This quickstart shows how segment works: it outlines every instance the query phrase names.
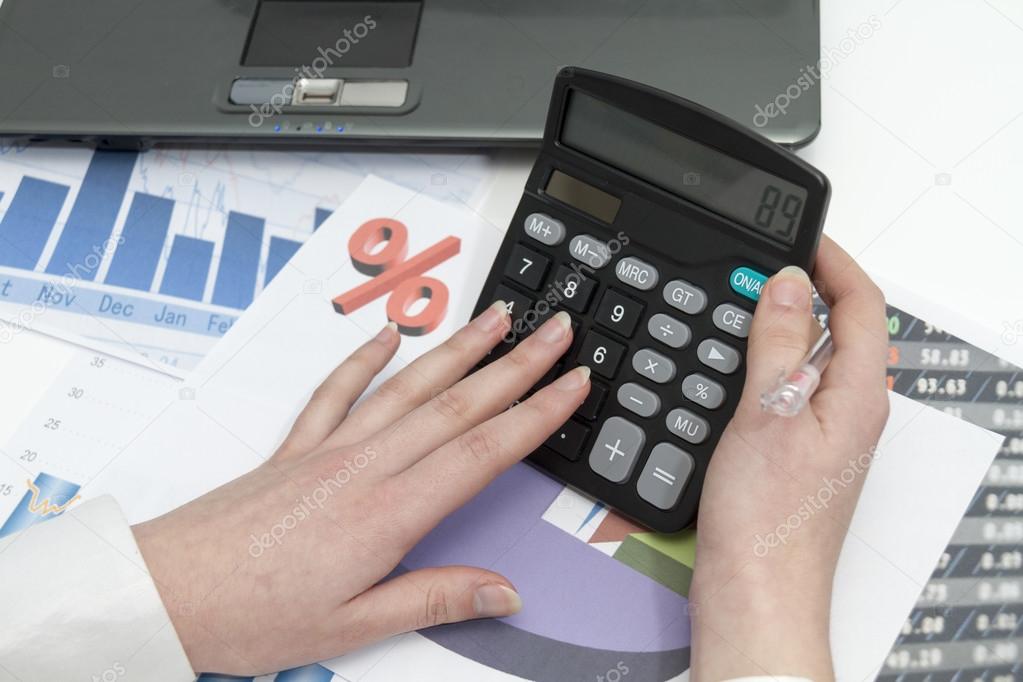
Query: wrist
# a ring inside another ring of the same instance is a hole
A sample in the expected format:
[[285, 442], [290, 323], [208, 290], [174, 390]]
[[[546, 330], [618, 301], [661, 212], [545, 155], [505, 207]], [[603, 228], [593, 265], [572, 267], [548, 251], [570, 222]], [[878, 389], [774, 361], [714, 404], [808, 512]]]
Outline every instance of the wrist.
[[786, 572], [748, 562], [737, 569], [727, 565], [698, 567], [690, 593], [692, 627], [693, 679], [715, 680], [762, 675], [805, 677], [820, 682], [833, 679], [829, 637], [830, 601], [830, 580], [823, 586], [820, 580], [802, 580], [798, 573]]

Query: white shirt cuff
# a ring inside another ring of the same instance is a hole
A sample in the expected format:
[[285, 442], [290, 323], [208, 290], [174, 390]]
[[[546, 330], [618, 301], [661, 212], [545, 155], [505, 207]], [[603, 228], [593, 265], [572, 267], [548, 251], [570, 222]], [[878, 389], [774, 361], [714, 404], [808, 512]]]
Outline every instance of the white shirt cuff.
[[154, 682], [186, 682], [196, 678], [138, 548], [128, 522], [112, 497], [104, 496], [79, 505], [64, 514], [0, 539], [0, 580], [5, 596], [0, 618], [0, 679], [35, 680], [107, 679]]

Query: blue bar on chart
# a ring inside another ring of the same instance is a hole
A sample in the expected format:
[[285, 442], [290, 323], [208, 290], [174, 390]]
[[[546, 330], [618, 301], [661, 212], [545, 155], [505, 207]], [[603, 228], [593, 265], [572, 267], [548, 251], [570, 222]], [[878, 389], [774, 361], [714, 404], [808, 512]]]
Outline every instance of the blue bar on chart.
[[274, 678], [274, 682], [331, 682], [334, 678], [334, 673], [322, 665], [317, 664], [313, 664], [297, 668], [291, 669], [278, 673]]
[[160, 293], [198, 301], [202, 300], [211, 263], [214, 244], [211, 242], [181, 235], [175, 235], [160, 287]]
[[69, 190], [66, 186], [26, 176], [21, 181], [0, 224], [0, 265], [30, 270], [35, 267], [56, 222]]
[[269, 247], [264, 282], [264, 286], [268, 285], [276, 275], [292, 257], [302, 245], [302, 243], [278, 237], [271, 237]]
[[244, 310], [252, 301], [254, 296], [264, 229], [264, 219], [234, 211], [230, 211], [217, 274], [212, 297], [213, 304]]
[[104, 243], [111, 237], [115, 221], [126, 194], [128, 184], [138, 156], [138, 152], [118, 151], [96, 151], [89, 165], [66, 223], [46, 269], [49, 274], [68, 274], [84, 280], [93, 280], [102, 256]]
[[0, 537], [6, 536], [63, 513], [78, 497], [79, 485], [41, 471], [32, 482], [26, 481], [28, 489], [17, 506], [0, 529]]
[[320, 208], [315, 208], [314, 225], [314, 231], [318, 229], [326, 219], [332, 215], [332, 210], [328, 209]]
[[109, 284], [148, 292], [151, 287], [168, 231], [174, 204], [170, 199], [140, 192], [135, 194], [121, 234], [122, 240], [117, 247], [105, 280]]

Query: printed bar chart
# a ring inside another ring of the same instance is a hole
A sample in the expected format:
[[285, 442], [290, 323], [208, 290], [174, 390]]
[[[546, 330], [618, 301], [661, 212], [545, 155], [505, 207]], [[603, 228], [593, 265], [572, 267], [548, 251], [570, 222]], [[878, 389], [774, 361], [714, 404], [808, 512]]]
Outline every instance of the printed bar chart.
[[159, 293], [197, 301], [202, 300], [212, 259], [214, 243], [182, 235], [176, 235], [167, 263]]
[[98, 264], [95, 253], [102, 253], [103, 245], [111, 236], [117, 216], [126, 194], [128, 185], [138, 156], [137, 152], [96, 151], [93, 156], [82, 182], [81, 187], [46, 270], [50, 274], [62, 274], [73, 273], [77, 279], [94, 280]]
[[301, 246], [300, 242], [277, 237], [271, 237], [269, 247], [265, 277], [264, 286], [268, 285]]
[[35, 268], [69, 190], [66, 186], [26, 176], [23, 177], [8, 209], [0, 223], [0, 265], [26, 269]]
[[174, 204], [173, 200], [144, 193], [135, 193], [121, 236], [122, 240], [117, 248], [105, 279], [106, 283], [147, 292], [152, 285], [169, 227]]
[[214, 304], [243, 310], [252, 302], [255, 292], [264, 227], [264, 219], [233, 211], [229, 215], [212, 300]]

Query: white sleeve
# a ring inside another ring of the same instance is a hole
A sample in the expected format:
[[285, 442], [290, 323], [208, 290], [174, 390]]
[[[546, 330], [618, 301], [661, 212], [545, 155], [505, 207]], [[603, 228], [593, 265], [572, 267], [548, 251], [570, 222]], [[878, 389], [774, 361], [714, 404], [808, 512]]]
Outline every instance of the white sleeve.
[[112, 497], [104, 496], [82, 504], [65, 513], [0, 540], [0, 584], [3, 594], [0, 620], [0, 680], [45, 681], [81, 679], [159, 682], [192, 682], [194, 674], [138, 548], [128, 522]]

